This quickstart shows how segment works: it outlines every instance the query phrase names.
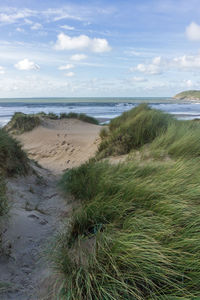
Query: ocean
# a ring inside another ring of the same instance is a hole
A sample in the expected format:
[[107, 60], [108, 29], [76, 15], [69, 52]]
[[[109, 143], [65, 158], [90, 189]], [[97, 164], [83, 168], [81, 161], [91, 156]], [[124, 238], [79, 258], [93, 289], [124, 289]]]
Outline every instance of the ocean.
[[20, 99], [16, 98], [10, 99], [0, 99], [0, 127], [1, 127], [7, 124], [15, 112], [22, 112], [28, 114], [33, 113], [37, 113], [42, 111], [46, 113], [52, 112], [58, 114], [64, 112], [68, 113], [71, 112], [84, 113], [93, 117], [97, 118], [100, 122], [105, 123], [118, 116], [122, 113], [142, 103], [148, 103], [153, 108], [161, 110], [174, 115], [176, 118], [185, 120], [200, 119], [200, 102], [194, 101], [187, 101], [177, 100], [170, 98], [163, 97], [163, 98], [154, 97], [148, 98], [119, 98], [114, 98], [38, 98]]

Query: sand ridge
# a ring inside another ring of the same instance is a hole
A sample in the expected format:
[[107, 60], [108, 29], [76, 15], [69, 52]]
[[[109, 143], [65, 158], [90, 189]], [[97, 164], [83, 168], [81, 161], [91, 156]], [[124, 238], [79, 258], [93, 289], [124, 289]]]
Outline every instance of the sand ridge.
[[65, 170], [79, 165], [95, 154], [100, 140], [99, 137], [99, 133], [102, 127], [100, 126], [91, 124], [74, 119], [64, 119], [60, 120], [48, 120], [43, 122], [42, 125], [29, 132], [16, 136], [17, 139], [22, 143], [24, 150], [26, 150], [30, 158], [35, 160], [42, 166], [50, 170], [55, 174], [60, 174]]

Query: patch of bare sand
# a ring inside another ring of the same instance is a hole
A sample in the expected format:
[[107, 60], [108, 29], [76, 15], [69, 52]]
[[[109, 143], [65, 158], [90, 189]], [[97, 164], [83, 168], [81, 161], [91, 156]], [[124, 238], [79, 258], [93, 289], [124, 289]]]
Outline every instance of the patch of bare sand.
[[61, 173], [65, 170], [79, 165], [87, 160], [95, 154], [100, 140], [99, 137], [99, 133], [101, 129], [101, 126], [91, 124], [74, 119], [64, 119], [60, 120], [50, 120], [43, 122], [43, 124], [32, 131], [15, 137], [22, 143], [24, 149], [26, 150], [30, 158], [35, 160], [43, 167], [50, 170], [55, 174]]

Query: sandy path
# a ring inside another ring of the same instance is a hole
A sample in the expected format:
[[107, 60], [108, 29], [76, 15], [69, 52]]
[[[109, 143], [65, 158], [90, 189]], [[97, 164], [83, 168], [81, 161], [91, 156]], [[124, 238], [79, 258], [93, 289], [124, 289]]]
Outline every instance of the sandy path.
[[[53, 299], [48, 294], [47, 286], [52, 275], [52, 271], [47, 262], [44, 251], [50, 243], [53, 237], [62, 225], [63, 218], [70, 217], [71, 205], [64, 199], [57, 186], [57, 183], [63, 170], [86, 161], [90, 156], [94, 154], [97, 148], [98, 133], [101, 127], [88, 124], [75, 120], [66, 121], [68, 122], [50, 121], [31, 132], [22, 135], [18, 137], [23, 144], [24, 148], [28, 151], [30, 157], [38, 161], [45, 169], [34, 166], [37, 176], [34, 172], [25, 177], [20, 177], [13, 179], [9, 179], [7, 184], [8, 190], [8, 196], [11, 207], [8, 220], [3, 235], [3, 253], [0, 257], [0, 300], [30, 300]], [[2, 282], [6, 285], [5, 292], [2, 292], [1, 287]], [[69, 147], [75, 150], [65, 150]]]
[[0, 294], [0, 299], [4, 300], [11, 299], [15, 300], [42, 299], [42, 295], [43, 283], [50, 274], [50, 270], [45, 259], [45, 254], [44, 250], [48, 245], [53, 236], [62, 224], [62, 218], [68, 214], [70, 210], [70, 206], [66, 204], [66, 201], [59, 192], [56, 186], [58, 178], [47, 170], [36, 168], [40, 178], [33, 174], [23, 178], [19, 177], [8, 181], [8, 196], [11, 204], [10, 217], [5, 227], [8, 228], [4, 231], [3, 238], [3, 245], [4, 253], [0, 257], [0, 282], [8, 284], [8, 292]]

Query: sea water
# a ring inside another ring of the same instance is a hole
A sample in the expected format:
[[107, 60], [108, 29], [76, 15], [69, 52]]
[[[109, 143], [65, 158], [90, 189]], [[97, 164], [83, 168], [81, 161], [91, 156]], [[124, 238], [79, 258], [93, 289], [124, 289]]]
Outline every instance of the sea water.
[[172, 114], [179, 119], [200, 119], [200, 102], [194, 101], [188, 101], [176, 100], [172, 98], [165, 98], [167, 97], [159, 98], [154, 97], [148, 98], [119, 98], [114, 98], [40, 98], [18, 99], [15, 98], [11, 99], [0, 99], [0, 125], [1, 127], [7, 124], [7, 123], [15, 112], [22, 112], [28, 114], [43, 112], [47, 113], [52, 112], [56, 114], [74, 112], [79, 113], [83, 113], [96, 118], [102, 122], [109, 122], [109, 120], [118, 116], [122, 113], [142, 103], [148, 103], [153, 108]]

